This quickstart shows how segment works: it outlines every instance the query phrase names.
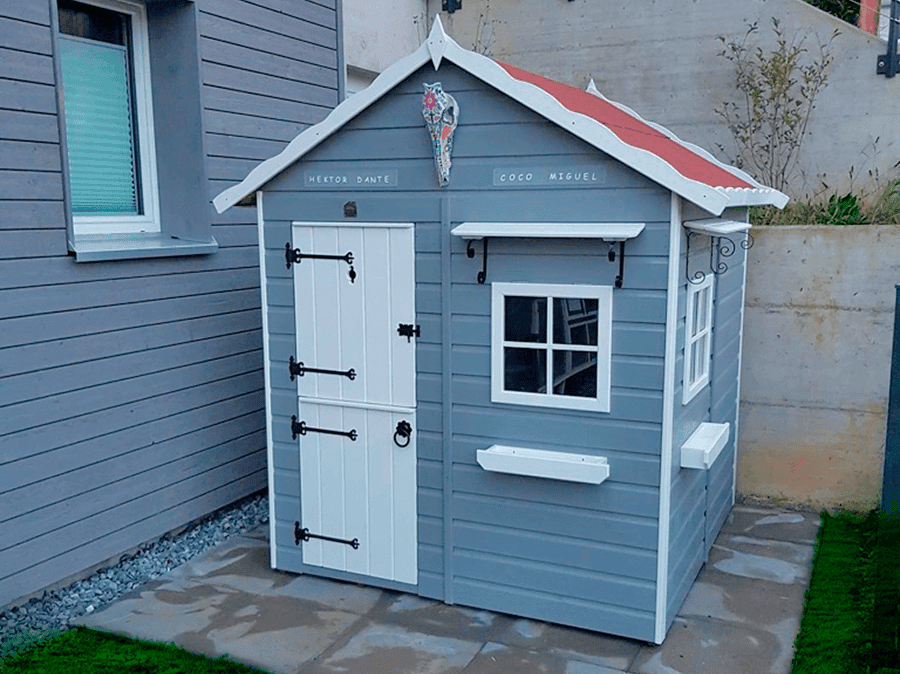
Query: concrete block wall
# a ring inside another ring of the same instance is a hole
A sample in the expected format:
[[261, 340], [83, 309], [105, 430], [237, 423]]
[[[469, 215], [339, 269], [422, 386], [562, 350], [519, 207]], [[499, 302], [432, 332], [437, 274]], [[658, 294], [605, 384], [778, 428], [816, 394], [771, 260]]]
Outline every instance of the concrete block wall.
[[900, 225], [836, 227], [822, 226], [763, 227], [753, 229], [755, 243], [748, 256], [737, 489], [739, 493], [806, 502], [819, 507], [872, 508], [880, 496], [883, 463], [896, 282], [900, 282]]

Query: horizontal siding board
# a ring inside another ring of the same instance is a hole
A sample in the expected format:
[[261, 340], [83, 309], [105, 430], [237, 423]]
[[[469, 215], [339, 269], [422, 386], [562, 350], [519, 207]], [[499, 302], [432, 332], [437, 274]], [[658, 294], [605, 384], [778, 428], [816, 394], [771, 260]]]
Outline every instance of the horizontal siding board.
[[[313, 124], [322, 120], [329, 112], [329, 108], [309, 104], [305, 102], [273, 98], [251, 92], [228, 89], [205, 84], [203, 98], [206, 108], [216, 110], [227, 110], [240, 114], [267, 117], [272, 119], [293, 121], [303, 124]], [[252, 158], [231, 158], [226, 162], [209, 162], [208, 177], [228, 180], [241, 179], [260, 162]], [[223, 185], [219, 191], [228, 187]]]
[[44, 171], [60, 171], [60, 156], [59, 145], [55, 143], [41, 143], [18, 141], [0, 140], [0, 170], [27, 170], [38, 169]]
[[439, 546], [419, 543], [417, 550], [417, 560], [419, 569], [435, 574], [444, 574], [443, 564], [444, 558], [442, 548]]
[[[40, 114], [6, 110], [0, 110], [0, 141], [29, 141], [52, 144], [59, 157], [59, 129], [57, 119], [55, 115]], [[34, 168], [32, 165], [24, 168]]]
[[603, 573], [501, 555], [487, 554], [455, 547], [452, 560], [454, 577], [478, 580], [486, 583], [506, 585], [513, 579], [517, 588], [524, 590], [552, 593], [554, 596], [648, 611], [652, 611], [655, 600], [655, 583], [610, 575]]
[[[32, 53], [5, 48], [11, 46], [0, 42], [4, 46], [0, 48], [0, 78], [55, 86], [55, 81], [52, 58], [48, 55]], [[7, 132], [3, 131], [0, 125], [0, 133], [5, 136]]]
[[[231, 67], [207, 62], [204, 69], [204, 83], [223, 89], [242, 91], [250, 89], [254, 94], [268, 96], [272, 98], [294, 101], [302, 101], [308, 104], [326, 107], [333, 107], [338, 103], [336, 90], [330, 86], [319, 86], [287, 79], [282, 76], [271, 75], [264, 73], [252, 73], [248, 81], [248, 72]], [[247, 85], [252, 82], [252, 87]]]
[[443, 442], [441, 434], [430, 431], [424, 431], [420, 429], [417, 432], [417, 454], [420, 459], [427, 459], [437, 461], [443, 461]]
[[[67, 254], [65, 232], [50, 230], [0, 230], [0, 260], [11, 259], [22, 259], [54, 255], [61, 256]], [[4, 310], [0, 307], [0, 316]], [[13, 291], [5, 291], [5, 295]]]
[[416, 464], [417, 483], [420, 487], [439, 489], [442, 487], [443, 477], [443, 467], [440, 462], [428, 460], [424, 460], [420, 458]]
[[[343, 220], [342, 206], [347, 200], [346, 196], [338, 192], [325, 195], [319, 194], [304, 194], [301, 204], [295, 191], [277, 191], [277, 178], [265, 188], [265, 209], [267, 228], [290, 227], [290, 221], [334, 222]], [[415, 222], [418, 230], [422, 223], [434, 223], [441, 219], [441, 202], [432, 195], [410, 192], [353, 193], [358, 207], [358, 220], [362, 222]], [[435, 243], [439, 243], [441, 233], [440, 225], [432, 224], [427, 232]], [[277, 248], [277, 242], [267, 235], [267, 248]], [[433, 161], [427, 168], [433, 171]], [[440, 252], [440, 247], [436, 246], [435, 252]]]
[[650, 642], [654, 640], [654, 611], [642, 612], [615, 606], [598, 604], [572, 598], [560, 597], [548, 592], [526, 591], [514, 586], [493, 584], [478, 580], [454, 578], [452, 592], [454, 603], [472, 606], [555, 623], [610, 633]]
[[[206, 437], [179, 438], [156, 446], [160, 458], [170, 459], [164, 464], [159, 464], [156, 456], [134, 456], [130, 470], [137, 472], [100, 485], [92, 485], [88, 480], [84, 486], [91, 487], [88, 491], [78, 492], [79, 484], [59, 479], [40, 485], [44, 491], [39, 497], [28, 497], [26, 503], [16, 506], [17, 512], [28, 506], [39, 505], [33, 510], [9, 519], [0, 534], [0, 551], [22, 544], [40, 532], [54, 531], [115, 507], [123, 501], [123, 494], [127, 494], [129, 499], [144, 496], [166, 487], [172, 483], [200, 475], [215, 467], [239, 460], [254, 454], [253, 469], [257, 470], [265, 464], [265, 430], [256, 430], [248, 435], [228, 435], [208, 433]], [[123, 461], [101, 463], [80, 472], [85, 476], [102, 470], [107, 478], [115, 477], [121, 470], [118, 465]], [[26, 495], [20, 491], [3, 500], [10, 500]], [[259, 418], [252, 426], [259, 429]], [[38, 485], [32, 485], [29, 489], [36, 490]]]
[[4, 17], [0, 14], [0, 44], [9, 49], [45, 55], [52, 55], [50, 27], [45, 25], [36, 25], [32, 23]]
[[[298, 122], [269, 119], [266, 118], [216, 110], [206, 110], [205, 115], [205, 131], [209, 134], [218, 134], [250, 137], [282, 142], [286, 144], [302, 131], [306, 126]], [[239, 213], [240, 209], [233, 211]]]
[[417, 508], [419, 516], [427, 516], [437, 518], [442, 518], [443, 514], [443, 498], [441, 490], [429, 488], [419, 487], [417, 490]]
[[[53, 200], [62, 200], [62, 174], [58, 172], [46, 171], [0, 170], [0, 204], [5, 200], [27, 199], [44, 201]], [[11, 283], [13, 277], [5, 275], [7, 283]], [[0, 82], [0, 95], [2, 95], [2, 82]], [[0, 283], [4, 283], [1, 278]]]
[[334, 11], [308, 1], [294, 2], [289, 12], [276, 10], [263, 6], [268, 3], [239, 2], [234, 0], [206, 0], [202, 7], [204, 12], [242, 25], [233, 25], [233, 30], [238, 31], [250, 27], [292, 38], [300, 36], [304, 39], [328, 45], [336, 43], [336, 33], [334, 29], [336, 18]]
[[[310, 39], [298, 39], [297, 37], [280, 35], [263, 30], [255, 26], [242, 25], [236, 22], [201, 11], [199, 23], [201, 36], [235, 44], [263, 51], [284, 54], [307, 62], [336, 69], [337, 61], [333, 32], [324, 30], [321, 35], [315, 36], [304, 33], [304, 38], [309, 37]], [[327, 33], [331, 39], [326, 38]]]
[[570, 569], [580, 569], [618, 576], [656, 582], [656, 552], [629, 547], [594, 542], [587, 537], [573, 538], [546, 533], [454, 521], [453, 538], [454, 548], [458, 550], [472, 550], [496, 556], [506, 556], [553, 565], [565, 574]]
[[[214, 63], [239, 69], [252, 73], [270, 73], [294, 82], [303, 82], [319, 86], [336, 87], [335, 68], [299, 60], [296, 56], [260, 51], [258, 44], [251, 48], [225, 41], [201, 38], [201, 53], [204, 63]], [[207, 107], [212, 107], [207, 102]]]
[[597, 542], [618, 545], [625, 543], [630, 547], [656, 551], [658, 543], [657, 524], [655, 517], [639, 518], [582, 508], [577, 505], [557, 505], [482, 494], [470, 494], [455, 492], [452, 499], [452, 509], [454, 520], [480, 523], [502, 527], [516, 528], [527, 521], [529, 531], [582, 539], [587, 531], [591, 533], [591, 538]]
[[111, 559], [138, 545], [233, 502], [264, 487], [266, 476], [264, 469], [248, 474], [240, 464], [234, 464], [214, 477], [220, 478], [214, 481], [207, 475], [180, 485], [179, 494], [172, 490], [156, 499], [149, 498], [133, 501], [106, 516], [109, 521], [126, 523], [98, 535], [97, 527], [86, 527], [86, 532], [71, 532], [71, 540], [83, 543], [33, 566], [0, 581], [0, 605], [4, 605], [81, 570]]
[[418, 518], [418, 541], [427, 545], [441, 546], [443, 543], [443, 520], [438, 517], [420, 515]]
[[0, 230], [13, 229], [57, 229], [61, 236], [65, 237], [65, 213], [62, 201], [0, 201]]
[[643, 517], [651, 517], [658, 512], [658, 491], [650, 487], [609, 483], [594, 485], [546, 480], [539, 478], [489, 472], [463, 465], [454, 465], [452, 475], [453, 488], [456, 492], [497, 497], [503, 497], [531, 502], [580, 507], [586, 509]]
[[54, 86], [46, 84], [16, 81], [11, 79], [0, 79], [0, 109], [52, 114], [57, 114], [56, 94]]
[[0, 9], [0, 15], [10, 18], [33, 23], [49, 27], [50, 22], [49, 9], [49, 4], [42, 2], [35, 2], [35, 0], [4, 0], [3, 6]]

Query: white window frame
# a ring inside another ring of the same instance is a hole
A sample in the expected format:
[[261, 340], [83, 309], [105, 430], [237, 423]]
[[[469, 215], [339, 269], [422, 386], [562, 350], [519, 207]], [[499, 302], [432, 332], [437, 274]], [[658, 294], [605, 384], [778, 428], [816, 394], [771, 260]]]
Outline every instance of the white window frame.
[[[613, 286], [523, 283], [492, 283], [491, 395], [493, 402], [579, 410], [610, 412], [612, 312]], [[596, 346], [568, 345], [558, 345], [562, 350], [597, 352], [597, 398], [586, 398], [554, 394], [552, 385], [553, 349], [553, 298], [585, 298], [598, 300], [598, 333]], [[505, 300], [507, 296], [547, 297], [547, 340], [544, 346], [547, 351], [547, 393], [509, 391], [504, 389], [504, 347], [524, 346], [528, 348], [536, 348], [540, 344], [511, 342], [504, 339]]]
[[157, 233], [161, 231], [159, 207], [152, 97], [148, 24], [145, 6], [126, 0], [77, 0], [82, 4], [110, 10], [128, 15], [131, 22], [131, 45], [134, 76], [132, 84], [134, 89], [140, 172], [140, 188], [144, 213], [140, 215], [87, 216], [72, 214], [74, 235]]
[[[686, 303], [683, 381], [683, 405], [687, 403], [706, 387], [710, 380], [713, 306], [714, 302], [714, 275], [709, 274], [698, 284], [688, 284]], [[700, 300], [702, 292], [705, 291], [705, 306], [698, 307], [698, 316], [702, 315], [705, 319], [703, 326], [695, 333], [692, 325], [695, 306]], [[695, 377], [691, 378], [691, 366], [694, 359], [703, 366], [702, 370], [698, 368], [694, 373]], [[702, 347], [698, 346], [702, 341]]]

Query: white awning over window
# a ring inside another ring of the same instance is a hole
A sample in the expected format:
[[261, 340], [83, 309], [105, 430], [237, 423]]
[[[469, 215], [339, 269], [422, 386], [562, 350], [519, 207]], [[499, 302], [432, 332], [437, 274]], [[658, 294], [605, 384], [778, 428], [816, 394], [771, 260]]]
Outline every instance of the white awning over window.
[[452, 234], [468, 239], [479, 239], [487, 237], [524, 238], [589, 238], [600, 239], [608, 242], [621, 241], [637, 237], [645, 228], [645, 223], [580, 223], [538, 222], [520, 223], [496, 222], [465, 222], [450, 230]]
[[723, 236], [736, 233], [750, 231], [751, 225], [747, 223], [731, 220], [712, 218], [713, 219], [692, 220], [684, 221], [683, 226], [694, 231], [715, 236]]

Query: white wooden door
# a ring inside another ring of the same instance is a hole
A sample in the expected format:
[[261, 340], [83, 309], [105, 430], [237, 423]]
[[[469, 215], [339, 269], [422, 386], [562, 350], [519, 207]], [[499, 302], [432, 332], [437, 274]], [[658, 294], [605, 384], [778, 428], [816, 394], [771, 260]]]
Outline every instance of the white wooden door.
[[[415, 339], [398, 334], [399, 324], [415, 325], [413, 225], [294, 223], [292, 245], [304, 254], [339, 256], [351, 255], [344, 259], [303, 258], [292, 264], [297, 338], [295, 361], [303, 364], [304, 374], [297, 377], [298, 419], [307, 428], [322, 429], [299, 434], [301, 497], [301, 527], [313, 534], [358, 543], [358, 547], [313, 537], [301, 543], [304, 563], [412, 584], [417, 583], [415, 363]], [[397, 433], [402, 423], [410, 425], [410, 433]]]

